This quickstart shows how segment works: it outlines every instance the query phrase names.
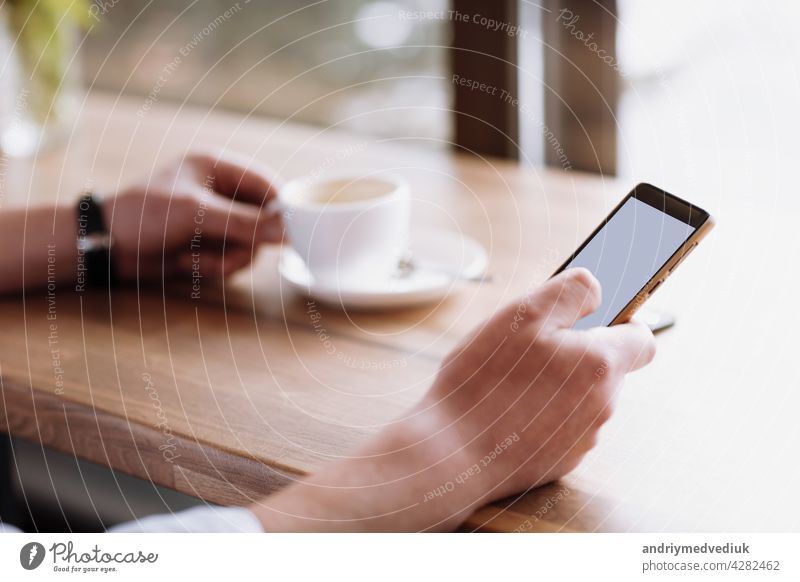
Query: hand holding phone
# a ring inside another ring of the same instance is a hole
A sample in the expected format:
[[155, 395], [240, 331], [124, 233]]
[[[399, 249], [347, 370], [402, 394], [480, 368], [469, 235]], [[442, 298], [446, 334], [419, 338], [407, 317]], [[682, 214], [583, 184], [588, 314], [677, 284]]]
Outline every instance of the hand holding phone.
[[602, 286], [602, 303], [594, 313], [579, 320], [573, 328], [580, 329], [611, 325], [628, 321], [635, 312], [655, 291], [712, 228], [714, 223], [710, 214], [704, 210], [649, 184], [642, 183], [636, 186], [559, 269], [555, 275], [568, 268], [583, 267], [592, 272]]

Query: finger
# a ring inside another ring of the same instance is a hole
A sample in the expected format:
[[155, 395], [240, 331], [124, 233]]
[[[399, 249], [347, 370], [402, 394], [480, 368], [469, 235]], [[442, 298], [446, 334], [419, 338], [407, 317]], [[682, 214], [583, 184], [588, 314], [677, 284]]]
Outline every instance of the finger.
[[238, 248], [234, 250], [227, 250], [223, 256], [222, 267], [222, 273], [224, 277], [227, 277], [251, 264], [254, 259], [254, 253], [251, 249], [243, 248]]
[[566, 270], [550, 279], [529, 295], [526, 301], [532, 312], [536, 313], [545, 318], [547, 322], [557, 327], [568, 328], [573, 326], [577, 320], [595, 311], [601, 303], [601, 290], [599, 282], [586, 268], [575, 268]]
[[277, 196], [279, 185], [277, 177], [267, 168], [254, 160], [240, 154], [224, 153], [209, 153], [191, 154], [190, 160], [200, 166], [212, 180], [212, 187], [218, 193], [229, 198], [257, 205], [262, 208], [266, 208], [268, 202]]
[[198, 241], [193, 247], [191, 243], [187, 247], [183, 245], [176, 255], [182, 254], [188, 250], [190, 251], [220, 253], [228, 253], [242, 251], [246, 251], [251, 254], [257, 251], [257, 247], [253, 247], [249, 241], [245, 244], [239, 243], [231, 239], [221, 240], [215, 238], [207, 237]]
[[223, 253], [219, 251], [211, 250], [196, 252], [185, 252], [178, 256], [176, 260], [177, 267], [179, 271], [201, 279], [220, 280], [247, 266], [252, 262], [253, 254], [250, 249], [237, 248], [233, 250], [227, 250]]
[[596, 342], [609, 348], [614, 351], [612, 360], [616, 362], [625, 373], [639, 369], [650, 363], [654, 358], [656, 350], [655, 340], [651, 331], [646, 325], [638, 322], [632, 322], [608, 327], [598, 327], [581, 332], [590, 338], [590, 342]]
[[284, 241], [285, 235], [285, 229], [284, 227], [281, 213], [277, 212], [272, 214], [267, 214], [263, 228], [264, 230], [263, 234], [265, 238], [264, 242], [271, 243], [280, 243]]
[[205, 251], [201, 252], [183, 253], [177, 257], [176, 263], [180, 272], [190, 275], [198, 284], [205, 279], [216, 281], [223, 278], [222, 265], [222, 253]]
[[283, 235], [283, 231], [280, 219], [261, 211], [254, 205], [227, 199], [220, 196], [210, 195], [203, 199], [204, 206], [202, 216], [195, 222], [200, 222], [199, 227], [203, 235], [215, 240], [232, 244], [252, 247], [260, 244], [279, 241]]

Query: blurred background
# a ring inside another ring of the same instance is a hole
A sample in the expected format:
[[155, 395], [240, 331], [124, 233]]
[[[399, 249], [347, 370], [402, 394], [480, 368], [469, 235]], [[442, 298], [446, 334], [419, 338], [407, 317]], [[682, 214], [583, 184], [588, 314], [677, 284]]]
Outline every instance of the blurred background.
[[[88, 40], [84, 56], [86, 83], [99, 88], [147, 96], [163, 70], [182, 51], [190, 53], [160, 92], [166, 98], [326, 126], [338, 125], [351, 130], [388, 136], [421, 136], [447, 140], [450, 133], [447, 49], [451, 31], [446, 20], [439, 18], [411, 20], [403, 17], [404, 10], [446, 11], [449, 7], [447, 1], [399, 2], [345, 0], [308, 3], [285, 0], [246, 3], [223, 0], [165, 2], [122, 2], [110, 9], [104, 22]], [[412, 104], [419, 109], [416, 116], [400, 118], [392, 110]], [[225, 22], [206, 35], [202, 31], [220, 18]], [[201, 37], [195, 48], [186, 49], [187, 43]]]
[[[521, 28], [524, 33], [503, 36], [517, 46], [498, 48], [494, 38], [484, 39], [486, 53], [516, 55], [518, 80], [503, 83], [529, 102], [521, 121], [528, 133], [510, 130], [527, 150], [522, 160], [561, 166], [556, 159], [548, 160], [538, 124], [544, 122], [564, 144], [575, 124], [558, 120], [559, 108], [542, 105], [556, 91], [594, 136], [594, 144], [611, 144], [614, 152], [568, 153], [567, 158], [591, 158], [584, 166], [623, 176], [644, 176], [668, 189], [704, 197], [706, 189], [758, 190], [780, 184], [783, 168], [789, 167], [800, 117], [796, 111], [800, 96], [794, 30], [800, 11], [797, 2], [702, 1], [677, 0], [667, 4], [619, 0], [615, 2], [497, 2], [495, 8], [442, 0], [395, 1], [341, 0], [307, 3], [280, 0], [247, 4], [198, 44], [160, 91], [164, 98], [385, 136], [428, 138], [425, 147], [445, 147], [455, 140], [453, 62], [449, 47], [458, 33], [451, 11], [480, 14]], [[227, 0], [152, 2], [127, 0], [108, 10], [83, 47], [84, 81], [92, 87], [146, 97], [166, 65], [201, 30], [233, 5]], [[598, 62], [580, 67], [582, 73], [599, 80], [586, 104], [577, 97], [585, 88], [577, 81], [573, 93], [559, 76], [574, 76], [576, 64], [587, 56]], [[580, 42], [567, 46], [577, 31], [589, 35], [619, 64], [619, 74], [610, 76], [614, 71]], [[479, 81], [499, 76], [486, 70], [497, 63], [468, 68]], [[485, 28], [469, 22], [465, 33], [478, 46]], [[569, 29], [558, 13], [565, 8], [579, 18]], [[396, 115], [398, 109], [414, 107], [414, 116]], [[592, 168], [593, 155], [603, 162]], [[609, 71], [594, 72], [598, 64]], [[511, 155], [520, 156], [512, 143]], [[602, 92], [607, 103], [595, 98]]]
[[[40, 24], [17, 14], [25, 0], [1, 4], [0, 141], [5, 156], [33, 155], [59, 144], [54, 116], [71, 121], [69, 112], [84, 91], [105, 92], [149, 106], [156, 101], [277, 118], [320, 127], [407, 140], [410, 147], [445, 149], [515, 160], [536, 169], [598, 173], [630, 183], [649, 181], [707, 206], [719, 214], [763, 211], [797, 212], [798, 204], [789, 170], [794, 166], [800, 118], [796, 32], [800, 3], [789, 1], [674, 0], [668, 3], [578, 0], [574, 1], [376, 0], [269, 1], [191, 0], [98, 0], [86, 5], [90, 15]], [[194, 502], [184, 497], [54, 455], [46, 464], [38, 447], [17, 444], [18, 454], [30, 458], [26, 489], [43, 516], [81, 515], [71, 527], [92, 529], [111, 522]], [[32, 86], [31, 76], [46, 72], [46, 82], [59, 88], [42, 119], [29, 119], [19, 113], [19, 87]], [[43, 39], [52, 41], [50, 30], [66, 31], [63, 42], [47, 59], [31, 61], [23, 52]], [[44, 140], [37, 131], [53, 131], [53, 140]], [[67, 480], [75, 487], [54, 487]]]
[[[140, 98], [210, 107], [375, 135], [416, 139], [421, 147], [462, 146], [477, 152], [519, 159], [524, 163], [648, 178], [676, 191], [694, 190], [701, 197], [708, 188], [776, 185], [787, 162], [799, 120], [795, 112], [799, 92], [793, 32], [800, 6], [790, 1], [764, 3], [714, 0], [696, 3], [680, 0], [663, 5], [628, 0], [557, 2], [502, 1], [490, 5], [468, 0], [332, 0], [313, 2], [231, 2], [227, 0], [128, 1], [94, 0], [90, 18], [76, 27], [74, 46], [61, 46], [65, 93], [74, 86]], [[5, 58], [0, 96], [0, 127], [14, 126], [17, 67], [13, 48], [18, 33], [6, 17], [0, 42]], [[492, 96], [454, 83], [453, 75], [499, 89]], [[510, 106], [497, 96], [503, 89], [520, 102]], [[25, 0], [5, 3], [4, 13]]]

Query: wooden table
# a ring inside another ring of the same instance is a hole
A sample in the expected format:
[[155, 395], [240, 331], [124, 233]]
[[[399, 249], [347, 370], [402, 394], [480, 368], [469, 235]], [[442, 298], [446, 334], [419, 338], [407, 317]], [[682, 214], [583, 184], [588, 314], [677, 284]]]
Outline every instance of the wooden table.
[[[80, 299], [68, 292], [37, 292], [0, 302], [0, 370], [2, 374], [1, 430], [213, 502], [236, 505], [264, 495], [346, 452], [408, 408], [429, 386], [441, 358], [467, 330], [498, 306], [544, 280], [632, 185], [575, 173], [525, 168], [511, 163], [457, 156], [426, 143], [346, 135], [335, 131], [161, 104], [139, 116], [140, 99], [90, 95], [76, 133], [65, 153], [47, 155], [27, 163], [9, 161], [2, 193], [2, 207], [73, 196], [89, 182], [110, 192], [193, 146], [211, 146], [238, 149], [274, 166], [286, 178], [332, 169], [393, 169], [409, 178], [416, 196], [415, 227], [436, 226], [460, 230], [481, 241], [489, 251], [492, 282], [470, 284], [439, 305], [384, 314], [343, 313], [307, 302], [281, 287], [276, 271], [277, 249], [265, 250], [251, 271], [240, 274], [223, 289], [205, 285], [197, 301], [183, 288], [115, 291], [111, 302], [102, 293]], [[797, 530], [800, 516], [798, 455], [800, 395], [796, 358], [798, 325], [789, 265], [797, 250], [788, 215], [767, 211], [754, 216], [752, 200], [718, 198], [719, 227], [653, 301], [676, 312], [679, 325], [658, 337], [660, 353], [651, 367], [630, 377], [598, 447], [578, 470], [561, 482], [476, 513], [467, 524], [468, 529], [544, 531]]]

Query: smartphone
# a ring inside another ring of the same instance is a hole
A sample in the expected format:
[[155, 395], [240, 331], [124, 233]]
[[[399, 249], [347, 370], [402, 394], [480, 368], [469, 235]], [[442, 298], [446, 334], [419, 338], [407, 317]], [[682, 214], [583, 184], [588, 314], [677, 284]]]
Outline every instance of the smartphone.
[[713, 227], [714, 221], [707, 211], [649, 184], [642, 183], [626, 196], [588, 238], [557, 271], [555, 275], [568, 268], [583, 267], [591, 271], [600, 282], [602, 289], [602, 303], [596, 311], [575, 323], [575, 330], [626, 322], [681, 263]]

